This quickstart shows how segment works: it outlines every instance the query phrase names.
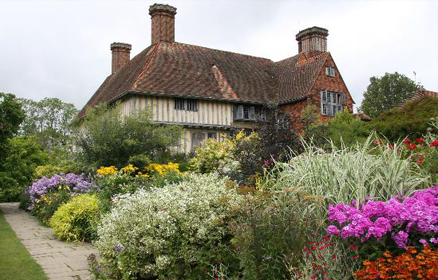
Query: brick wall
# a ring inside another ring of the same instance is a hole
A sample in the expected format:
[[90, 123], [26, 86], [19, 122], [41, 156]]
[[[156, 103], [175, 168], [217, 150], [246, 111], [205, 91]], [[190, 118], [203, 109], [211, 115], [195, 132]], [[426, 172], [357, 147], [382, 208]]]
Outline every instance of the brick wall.
[[[294, 103], [281, 106], [281, 109], [288, 113], [293, 127], [299, 131], [302, 131], [303, 125], [301, 122], [301, 114], [307, 104], [312, 104], [321, 109], [320, 90], [326, 90], [339, 93], [345, 93], [347, 97], [347, 109], [351, 112], [353, 112], [353, 106], [354, 102], [351, 97], [351, 96], [333, 59], [331, 55], [329, 55], [324, 65], [321, 69], [316, 80], [308, 94], [306, 99]], [[326, 75], [325, 68], [329, 66], [335, 69], [335, 77], [331, 77]], [[332, 117], [320, 116], [321, 121], [326, 121]]]

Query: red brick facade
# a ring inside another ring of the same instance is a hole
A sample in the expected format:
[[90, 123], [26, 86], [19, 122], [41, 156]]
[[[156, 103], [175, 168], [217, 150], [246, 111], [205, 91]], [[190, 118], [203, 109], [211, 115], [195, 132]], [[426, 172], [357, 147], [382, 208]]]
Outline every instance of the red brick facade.
[[[301, 115], [303, 110], [308, 104], [312, 104], [321, 109], [321, 91], [325, 90], [333, 92], [346, 94], [347, 99], [346, 106], [349, 111], [353, 113], [353, 106], [354, 102], [343, 80], [339, 70], [336, 66], [331, 55], [328, 55], [326, 60], [320, 70], [311, 88], [307, 94], [307, 98], [306, 99], [289, 104], [282, 105], [281, 108], [282, 109], [289, 114], [293, 127], [298, 130], [302, 130], [303, 126], [301, 122]], [[330, 66], [335, 69], [335, 76], [331, 77], [326, 74], [326, 67]], [[332, 117], [320, 116], [321, 120], [326, 121]]]
[[176, 8], [172, 7], [173, 6], [159, 4], [155, 4], [150, 7], [149, 12], [151, 16], [152, 26], [151, 35], [152, 33], [152, 44], [160, 42], [166, 42], [171, 43], [175, 42], [175, 20]]
[[116, 72], [125, 66], [130, 60], [130, 56], [131, 46], [130, 44], [120, 43], [113, 43], [112, 45], [111, 43], [112, 59], [112, 73]]

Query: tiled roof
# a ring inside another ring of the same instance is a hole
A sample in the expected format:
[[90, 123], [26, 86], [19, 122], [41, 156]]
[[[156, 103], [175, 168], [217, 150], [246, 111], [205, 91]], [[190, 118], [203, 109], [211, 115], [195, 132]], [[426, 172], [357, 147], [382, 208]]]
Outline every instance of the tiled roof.
[[403, 102], [400, 106], [401, 107], [405, 107], [407, 102], [418, 100], [424, 96], [428, 96], [438, 98], [438, 92], [431, 91], [424, 89], [420, 88], [418, 89], [417, 89], [412, 97]]
[[114, 101], [128, 93], [147, 94], [174, 96], [259, 104], [270, 102], [286, 103], [306, 95], [314, 81], [319, 70], [327, 58], [328, 52], [308, 59], [299, 59], [299, 55], [275, 63], [268, 59], [251, 56], [180, 43], [170, 43], [160, 42], [149, 47], [136, 56], [121, 70], [107, 77], [105, 81], [88, 102], [79, 114], [79, 118], [84, 117], [86, 107], [92, 107], [100, 103]]
[[278, 99], [279, 103], [282, 104], [290, 102], [305, 96], [310, 90], [329, 54], [328, 52], [325, 52], [307, 59], [303, 53], [297, 55], [275, 63], [275, 69], [277, 81]]

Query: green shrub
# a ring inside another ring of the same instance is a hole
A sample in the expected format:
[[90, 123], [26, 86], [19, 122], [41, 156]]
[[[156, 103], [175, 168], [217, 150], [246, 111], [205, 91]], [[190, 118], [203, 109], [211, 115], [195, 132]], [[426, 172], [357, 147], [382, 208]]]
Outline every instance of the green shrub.
[[132, 193], [136, 191], [141, 188], [149, 189], [148, 179], [140, 177], [126, 176], [118, 173], [116, 174], [103, 176], [95, 178], [94, 183], [96, 184], [97, 190], [96, 194], [101, 202], [101, 211], [105, 213], [110, 211], [113, 205], [113, 199], [116, 195]]
[[[418, 138], [426, 134], [429, 127], [429, 122], [431, 118], [438, 117], [438, 98], [435, 98], [426, 96], [422, 98], [414, 101], [407, 102], [405, 108], [395, 108], [389, 111], [383, 112], [379, 117], [372, 120], [369, 124], [371, 128], [384, 135], [389, 141], [397, 141], [403, 139], [409, 135], [411, 138]], [[434, 133], [438, 133], [438, 131], [435, 129]]]
[[230, 224], [234, 215], [233, 208], [239, 204], [240, 197], [232, 186], [227, 187], [227, 180], [215, 174], [203, 175], [191, 174], [185, 181], [160, 188], [156, 188], [149, 190], [140, 190], [133, 194], [119, 197], [112, 211], [104, 217], [101, 224], [98, 228], [98, 239], [95, 244], [99, 251], [102, 266], [106, 268], [106, 273], [117, 279], [188, 279], [193, 280], [206, 278], [204, 270], [211, 264], [219, 260], [226, 264], [238, 265], [237, 260], [232, 257], [230, 244], [231, 234]]
[[315, 215], [324, 223], [329, 204], [350, 204], [353, 199], [358, 203], [363, 203], [368, 198], [375, 199], [388, 200], [395, 195], [401, 195], [408, 194], [414, 190], [431, 184], [429, 175], [416, 164], [403, 156], [403, 149], [396, 145], [392, 149], [378, 146], [372, 147], [373, 138], [370, 136], [364, 145], [349, 148], [339, 149], [333, 146], [330, 153], [309, 145], [303, 154], [291, 158], [288, 163], [276, 163], [276, 168], [268, 180], [267, 187], [280, 190], [289, 189], [291, 193], [302, 194], [318, 198], [315, 203], [311, 203], [306, 207], [302, 208], [302, 215]]
[[[48, 226], [50, 225], [50, 220], [51, 218], [61, 205], [69, 201], [71, 197], [70, 195], [70, 191], [64, 188], [59, 189], [61, 190], [50, 192], [42, 196], [39, 203], [33, 203], [32, 214], [36, 216], [40, 220], [43, 225]], [[23, 206], [25, 203], [23, 201]]]
[[244, 279], [265, 280], [290, 279], [291, 275], [284, 261], [285, 255], [291, 256], [290, 263], [298, 264], [303, 259], [302, 248], [309, 238], [308, 232], [314, 228], [307, 229], [307, 225], [314, 224], [305, 216], [301, 216], [297, 209], [304, 207], [307, 201], [302, 197], [300, 201], [286, 191], [279, 192], [255, 192], [254, 195], [248, 195], [246, 200], [240, 205], [239, 210], [233, 229], [234, 238], [233, 243], [238, 249], [236, 253], [243, 269], [243, 275]]
[[128, 115], [124, 115], [121, 106], [111, 107], [101, 105], [87, 111], [85, 118], [80, 122], [74, 135], [75, 142], [79, 157], [78, 160], [84, 165], [96, 167], [113, 165], [117, 167], [126, 166], [130, 161], [140, 164], [144, 164], [148, 161], [158, 162], [162, 155], [169, 153], [171, 147], [176, 145], [181, 135], [181, 128], [174, 125], [168, 125], [164, 126], [152, 122], [150, 110], [141, 110], [133, 112]]
[[29, 137], [16, 137], [9, 140], [6, 145], [7, 155], [0, 163], [0, 202], [13, 201], [18, 201], [21, 193], [23, 192], [24, 188], [30, 185], [34, 176], [35, 169], [40, 165], [46, 163], [48, 156], [40, 147], [35, 138]]
[[74, 197], [68, 202], [60, 206], [53, 216], [50, 220], [50, 226], [52, 227], [55, 234], [58, 239], [68, 241], [89, 241], [95, 237], [95, 229], [100, 217], [99, 206], [100, 208], [100, 203], [98, 199], [95, 195], [83, 194]]

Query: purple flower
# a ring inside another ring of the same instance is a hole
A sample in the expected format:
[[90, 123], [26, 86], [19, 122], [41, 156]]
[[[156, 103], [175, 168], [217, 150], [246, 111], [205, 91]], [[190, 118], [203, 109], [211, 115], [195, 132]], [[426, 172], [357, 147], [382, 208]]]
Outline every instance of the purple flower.
[[85, 180], [83, 174], [78, 175], [70, 173], [68, 174], [59, 174], [55, 175], [50, 178], [43, 177], [32, 184], [27, 190], [30, 196], [31, 203], [34, 203], [43, 195], [49, 192], [56, 190], [60, 187], [67, 187], [71, 192], [78, 193], [84, 193], [89, 191], [93, 184]]
[[421, 239], [418, 241], [424, 245], [422, 246], [427, 246], [428, 244], [427, 240], [423, 239]]
[[123, 250], [123, 247], [119, 245], [118, 245], [114, 247], [114, 251], [117, 252], [119, 252]]
[[[408, 241], [407, 239], [410, 232], [425, 234], [434, 234], [438, 233], [438, 185], [433, 187], [415, 192], [411, 197], [395, 196], [387, 202], [367, 200], [359, 206], [339, 204], [329, 206], [328, 215], [328, 221], [338, 224], [341, 231], [337, 232], [338, 227], [331, 225], [327, 228], [327, 232], [333, 235], [340, 234], [343, 239], [352, 237], [361, 239], [363, 242], [371, 238], [375, 238], [379, 240], [389, 233], [400, 248], [405, 248]], [[395, 229], [405, 229], [395, 233]]]
[[340, 230], [336, 227], [337, 226], [331, 225], [327, 228], [327, 234], [332, 235], [336, 235], [340, 233]]

